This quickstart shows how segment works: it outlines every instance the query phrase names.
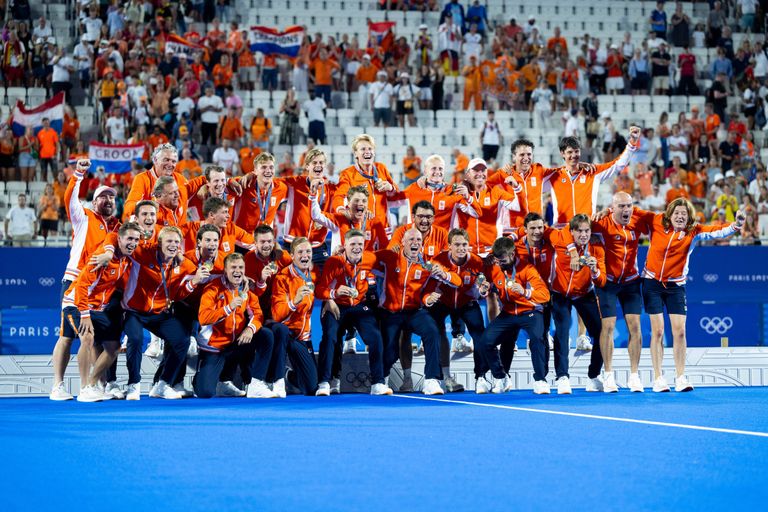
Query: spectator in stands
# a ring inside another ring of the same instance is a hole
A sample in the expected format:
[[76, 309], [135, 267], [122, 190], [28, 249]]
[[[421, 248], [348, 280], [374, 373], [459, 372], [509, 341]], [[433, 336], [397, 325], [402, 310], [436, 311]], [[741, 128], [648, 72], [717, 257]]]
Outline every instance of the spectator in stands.
[[238, 174], [239, 168], [238, 166], [239, 162], [238, 152], [231, 146], [231, 140], [222, 138], [221, 145], [213, 152], [212, 161], [214, 164], [224, 168], [228, 175], [233, 176]]
[[643, 95], [648, 94], [650, 83], [650, 63], [648, 58], [639, 47], [634, 52], [633, 56], [629, 63], [628, 73], [630, 78], [630, 87], [633, 95]]
[[280, 107], [279, 113], [282, 114], [281, 128], [279, 138], [279, 144], [293, 146], [298, 144], [300, 128], [299, 127], [299, 118], [301, 111], [301, 107], [295, 96], [295, 89], [291, 88], [287, 92], [286, 96]]
[[279, 177], [287, 177], [294, 176], [296, 172], [296, 165], [293, 159], [293, 154], [289, 151], [284, 154], [283, 160], [278, 166], [277, 171]]
[[228, 107], [227, 115], [222, 118], [219, 127], [218, 136], [219, 140], [225, 139], [229, 141], [231, 146], [238, 150], [245, 135], [245, 132], [241, 121], [237, 115], [237, 109], [234, 107]]
[[39, 153], [41, 168], [41, 179], [44, 181], [49, 181], [48, 172], [50, 168], [51, 178], [58, 171], [56, 162], [61, 150], [59, 137], [56, 131], [51, 127], [49, 118], [46, 117], [42, 119], [43, 128], [38, 131], [37, 137], [39, 144]]
[[391, 107], [394, 95], [394, 90], [391, 84], [387, 83], [387, 72], [382, 70], [377, 73], [377, 81], [370, 85], [369, 89], [370, 103], [373, 110], [374, 125], [378, 127], [382, 123], [385, 127], [390, 125], [391, 113]]
[[202, 175], [202, 168], [198, 159], [194, 155], [192, 151], [189, 147], [185, 147], [180, 151], [181, 157], [176, 167], [176, 171], [184, 175], [187, 180], [190, 180], [199, 176]]
[[717, 57], [712, 62], [710, 68], [710, 73], [712, 77], [716, 77], [719, 74], [724, 74], [730, 81], [733, 77], [733, 66], [731, 60], [726, 55], [725, 49], [720, 46], [717, 50]]
[[482, 34], [479, 32], [476, 23], [471, 23], [469, 30], [464, 36], [462, 47], [462, 51], [463, 59], [465, 64], [469, 63], [470, 57], [475, 56], [478, 63], [480, 61], [484, 52], [484, 47]]
[[217, 144], [217, 132], [220, 116], [224, 111], [224, 105], [222, 99], [218, 96], [214, 95], [214, 89], [211, 87], [206, 87], [205, 91], [205, 95], [199, 98], [197, 104], [197, 108], [200, 115], [201, 125], [201, 145], [205, 146]]
[[176, 118], [182, 118], [185, 114], [189, 117], [193, 113], [195, 106], [195, 101], [189, 97], [188, 92], [186, 87], [180, 86], [178, 95], [171, 102], [175, 110]]
[[666, 43], [662, 42], [657, 49], [651, 53], [652, 73], [652, 87], [654, 94], [661, 95], [667, 95], [669, 90], [669, 67], [671, 63], [671, 56], [668, 52]]
[[309, 122], [308, 131], [308, 138], [313, 140], [315, 144], [326, 144], [325, 115], [327, 104], [323, 97], [317, 95], [315, 91], [311, 91], [309, 98], [302, 105], [302, 109], [307, 117]]
[[333, 83], [333, 71], [340, 69], [339, 63], [329, 57], [327, 50], [318, 45], [316, 53], [312, 57], [310, 68], [313, 72], [312, 78], [314, 85], [314, 93], [328, 105], [331, 103], [331, 95]]
[[656, 4], [656, 8], [651, 12], [650, 21], [651, 30], [653, 30], [659, 38], [666, 40], [667, 34], [667, 16], [664, 10], [664, 2], [659, 0]]
[[762, 238], [768, 238], [768, 187], [762, 185], [757, 201], [758, 224], [760, 236]]
[[723, 27], [726, 25], [727, 21], [726, 14], [722, 9], [722, 5], [720, 1], [715, 1], [708, 15], [707, 22], [707, 47], [714, 47], [721, 37]]
[[726, 173], [732, 169], [734, 160], [739, 154], [739, 147], [736, 141], [736, 132], [728, 132], [726, 140], [720, 143], [719, 147], [720, 163], [722, 170]]
[[[554, 96], [544, 77], [539, 79], [538, 87], [532, 93], [529, 111], [535, 113], [534, 118], [535, 126], [541, 130], [546, 130], [550, 128], [554, 101]], [[484, 157], [485, 161], [489, 159]]]
[[269, 143], [272, 132], [272, 124], [270, 120], [265, 117], [263, 108], [258, 108], [255, 115], [252, 119], [250, 126], [251, 139], [254, 145], [258, 147], [263, 151], [269, 151]]
[[[722, 186], [722, 193], [716, 198], [715, 203], [716, 207], [724, 212], [724, 217], [720, 222], [733, 222], [735, 215], [739, 208], [739, 202], [737, 197], [733, 194], [731, 186], [727, 183]], [[734, 171], [727, 171], [731, 173]]]
[[693, 164], [692, 169], [687, 172], [687, 184], [691, 201], [699, 208], [703, 208], [705, 205], [708, 177], [705, 168], [705, 164], [696, 160]]
[[20, 193], [17, 199], [18, 203], [7, 212], [4, 225], [6, 237], [13, 246], [21, 247], [29, 246], [31, 241], [37, 231], [37, 219], [34, 210], [27, 206], [27, 199], [26, 194]]
[[706, 134], [702, 133], [699, 138], [692, 147], [692, 158], [694, 162], [708, 163], [713, 157], [714, 153], [711, 145], [707, 138]]
[[480, 133], [480, 140], [482, 149], [483, 159], [489, 162], [495, 161], [498, 155], [499, 148], [503, 145], [503, 135], [497, 121], [495, 121], [495, 112], [489, 109], [487, 116]]
[[40, 234], [46, 241], [49, 235], [56, 236], [58, 231], [59, 211], [61, 205], [58, 198], [54, 192], [52, 184], [47, 184], [38, 202], [38, 211], [40, 230]]
[[422, 164], [421, 159], [416, 153], [414, 147], [409, 145], [407, 149], [406, 155], [403, 159], [403, 182], [404, 188], [417, 181], [421, 174], [421, 168]]
[[676, 123], [672, 125], [672, 132], [668, 139], [669, 153], [671, 159], [678, 157], [683, 167], [687, 167], [688, 161], [688, 154], [689, 140], [687, 136], [681, 132], [680, 125]]
[[[20, 180], [29, 183], [34, 180], [37, 163], [37, 156], [40, 154], [38, 149], [39, 145], [37, 138], [33, 135], [33, 128], [27, 125], [24, 135], [17, 139], [18, 166], [20, 171]], [[4, 172], [3, 180], [6, 180]]]
[[680, 77], [676, 93], [677, 95], [695, 96], [699, 95], [699, 90], [695, 80], [696, 76], [696, 57], [690, 50], [686, 43], [682, 52], [678, 57], [677, 65], [680, 72]]
[[110, 113], [110, 117], [106, 119], [104, 126], [105, 132], [107, 136], [107, 141], [112, 144], [121, 144], [127, 141], [126, 132], [127, 126], [124, 118], [118, 107], [113, 107]]
[[671, 27], [670, 34], [670, 41], [672, 46], [677, 47], [688, 47], [690, 43], [690, 26], [691, 20], [683, 11], [683, 7], [681, 2], [676, 2], [676, 8], [670, 20]]
[[90, 87], [91, 79], [90, 71], [93, 64], [94, 53], [92, 43], [87, 39], [87, 34], [83, 34], [80, 38], [79, 42], [74, 48], [73, 58], [76, 64], [76, 68], [78, 73], [81, 88], [85, 91], [88, 91]]
[[408, 122], [408, 126], [416, 126], [416, 122], [414, 116], [415, 105], [418, 100], [418, 88], [415, 88], [411, 82], [410, 75], [404, 71], [399, 77], [399, 83], [393, 87], [393, 94], [396, 99], [396, 110], [398, 126], [405, 127], [405, 119], [407, 118]]
[[16, 146], [13, 135], [10, 129], [6, 127], [0, 128], [0, 176], [2, 176], [3, 181], [13, 181], [18, 179], [15, 158]]
[[[459, 54], [463, 37], [461, 25], [458, 20], [454, 20], [452, 13], [445, 10], [441, 16], [441, 23], [438, 28], [438, 52], [444, 69], [446, 74], [452, 76], [457, 76], [459, 71]], [[452, 0], [452, 3], [456, 1]]]
[[2, 62], [0, 68], [2, 72], [5, 86], [21, 86], [24, 76], [24, 69], [27, 56], [27, 52], [23, 44], [19, 40], [15, 30], [11, 30], [8, 34], [8, 38], [2, 47]]
[[623, 70], [625, 65], [618, 46], [614, 44], [610, 48], [606, 62], [607, 74], [606, 87], [608, 94], [623, 94], [624, 90], [624, 85]]

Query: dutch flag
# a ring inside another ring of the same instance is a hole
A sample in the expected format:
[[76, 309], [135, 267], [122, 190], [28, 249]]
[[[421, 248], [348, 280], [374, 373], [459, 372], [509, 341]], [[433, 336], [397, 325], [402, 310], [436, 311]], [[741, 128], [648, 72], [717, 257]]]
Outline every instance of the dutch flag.
[[281, 32], [274, 28], [259, 26], [252, 26], [250, 36], [250, 48], [252, 52], [260, 52], [264, 54], [278, 54], [293, 57], [297, 56], [304, 37], [304, 28], [297, 26], [288, 27], [285, 31]]
[[18, 100], [12, 114], [12, 130], [15, 137], [20, 137], [24, 135], [27, 126], [32, 126], [35, 135], [42, 127], [42, 119], [47, 117], [50, 121], [50, 126], [60, 135], [62, 130], [64, 114], [64, 104], [65, 96], [64, 92], [60, 92], [50, 99], [38, 106], [30, 109], [25, 106], [24, 102]]

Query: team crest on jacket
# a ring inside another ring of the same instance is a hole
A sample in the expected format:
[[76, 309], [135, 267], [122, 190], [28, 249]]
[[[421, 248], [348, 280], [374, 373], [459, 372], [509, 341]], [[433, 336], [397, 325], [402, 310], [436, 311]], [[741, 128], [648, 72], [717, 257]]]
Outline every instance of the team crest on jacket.
[[178, 274], [180, 273], [180, 269], [179, 267], [175, 267], [174, 270], [174, 274]]
[[110, 274], [113, 275], [115, 275], [116, 271], [115, 269], [111, 269], [111, 270]]
[[421, 279], [421, 270], [417, 269], [414, 273], [414, 279], [417, 280]]
[[490, 197], [485, 197], [484, 202], [484, 206], [490, 206]]
[[530, 178], [530, 182], [531, 186], [535, 187], [536, 185], [536, 178], [537, 177], [533, 176]]
[[225, 300], [225, 296], [222, 294], [220, 294], [217, 299], [218, 300]]
[[230, 246], [228, 241], [224, 241], [222, 244], [222, 247], [225, 252], [229, 252], [231, 251]]
[[428, 249], [428, 254], [431, 256], [435, 255], [434, 254], [434, 246], [429, 246]]
[[438, 204], [438, 210], [444, 210], [446, 206], [445, 202], [444, 200], [440, 200]]

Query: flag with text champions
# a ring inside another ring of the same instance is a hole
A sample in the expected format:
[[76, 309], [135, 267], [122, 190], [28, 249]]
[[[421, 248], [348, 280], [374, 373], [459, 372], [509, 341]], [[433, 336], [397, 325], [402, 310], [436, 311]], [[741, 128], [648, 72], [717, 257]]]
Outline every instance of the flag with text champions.
[[141, 161], [145, 148], [143, 144], [119, 144], [115, 145], [92, 142], [89, 146], [89, 158], [91, 161], [91, 169], [96, 170], [100, 167], [104, 167], [104, 172], [109, 173], [123, 173], [130, 172], [132, 167], [132, 163], [136, 161]]
[[289, 27], [284, 31], [280, 31], [275, 28], [260, 26], [252, 26], [250, 33], [250, 49], [254, 52], [260, 52], [264, 54], [278, 54], [290, 57], [296, 57], [300, 49], [304, 36], [304, 28], [297, 26]]

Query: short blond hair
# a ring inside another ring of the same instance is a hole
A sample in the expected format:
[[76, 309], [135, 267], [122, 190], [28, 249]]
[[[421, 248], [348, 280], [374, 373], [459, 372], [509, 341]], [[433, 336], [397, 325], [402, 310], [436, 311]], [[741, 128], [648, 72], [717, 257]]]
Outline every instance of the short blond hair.
[[319, 156], [321, 156], [327, 161], [328, 159], [326, 153], [322, 150], [318, 148], [314, 148], [309, 150], [308, 150], [304, 157], [304, 166], [306, 166], [314, 159]]
[[366, 134], [360, 134], [353, 139], [352, 144], [352, 152], [356, 151], [359, 144], [363, 142], [367, 142], [371, 144], [374, 148], [376, 147], [375, 140], [372, 135]]
[[426, 169], [427, 166], [432, 162], [438, 162], [442, 164], [444, 168], [445, 166], [445, 159], [441, 156], [437, 154], [433, 154], [426, 158], [424, 162], [424, 168]]
[[168, 236], [172, 234], [176, 234], [182, 242], [184, 239], [183, 234], [179, 228], [175, 226], [167, 226], [162, 228], [158, 234], [158, 243], [161, 244], [164, 239]]
[[275, 156], [270, 153], [264, 151], [255, 157], [253, 163], [255, 168], [264, 163], [271, 161], [274, 163], [276, 162]]

